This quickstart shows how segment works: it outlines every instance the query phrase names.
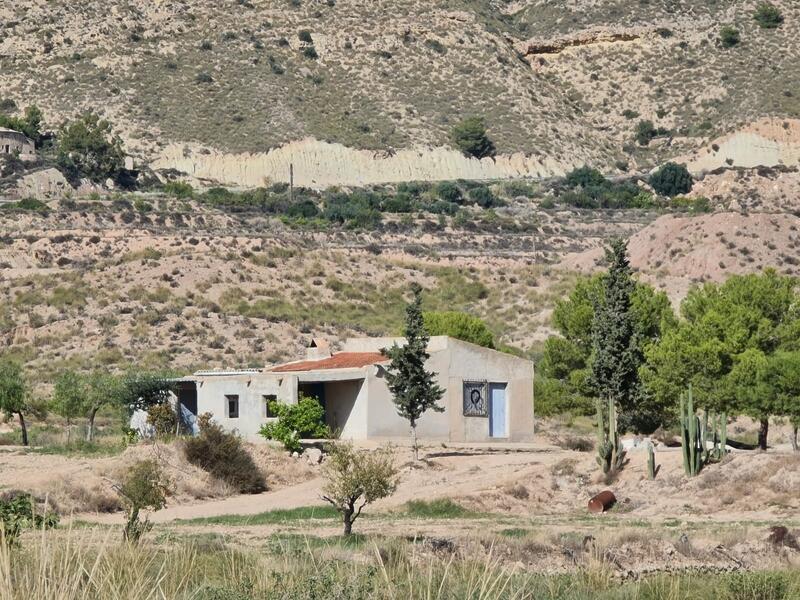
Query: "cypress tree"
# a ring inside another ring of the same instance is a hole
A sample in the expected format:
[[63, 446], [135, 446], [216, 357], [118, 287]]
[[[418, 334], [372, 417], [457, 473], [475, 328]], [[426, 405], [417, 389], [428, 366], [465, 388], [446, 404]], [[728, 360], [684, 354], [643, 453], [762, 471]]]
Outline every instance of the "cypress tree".
[[631, 299], [635, 286], [627, 254], [627, 243], [620, 239], [613, 239], [605, 254], [610, 266], [603, 282], [603, 294], [596, 307], [593, 325], [593, 354], [591, 382], [598, 396], [606, 402], [613, 401], [620, 409], [620, 429], [624, 430], [637, 422], [639, 417], [635, 412], [640, 389], [638, 371], [642, 358], [635, 335], [635, 325]]
[[393, 400], [399, 415], [409, 421], [411, 431], [415, 460], [419, 459], [416, 428], [419, 418], [429, 409], [439, 413], [445, 410], [438, 403], [445, 391], [435, 381], [436, 374], [425, 370], [425, 363], [429, 357], [427, 348], [430, 337], [425, 329], [421, 303], [421, 287], [415, 283], [412, 287], [414, 298], [406, 309], [405, 344], [399, 347], [396, 343], [382, 352], [391, 359], [386, 376], [388, 387], [393, 396]]

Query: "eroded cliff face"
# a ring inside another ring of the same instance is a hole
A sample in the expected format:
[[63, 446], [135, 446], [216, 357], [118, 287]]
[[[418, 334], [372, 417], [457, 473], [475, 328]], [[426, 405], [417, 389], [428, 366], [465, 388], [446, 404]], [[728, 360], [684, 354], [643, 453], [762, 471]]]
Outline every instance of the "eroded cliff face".
[[151, 165], [155, 170], [174, 169], [197, 179], [217, 182], [221, 184], [254, 187], [273, 182], [289, 182], [290, 165], [293, 165], [295, 184], [315, 188], [343, 185], [362, 185], [420, 180], [429, 181], [462, 179], [487, 180], [520, 177], [545, 177], [562, 175], [578, 164], [567, 160], [559, 160], [545, 156], [527, 156], [520, 153], [479, 160], [467, 157], [458, 151], [447, 148], [418, 148], [387, 152], [360, 150], [312, 139], [306, 139], [290, 143], [265, 153], [229, 154], [196, 146], [173, 144], [166, 148]]

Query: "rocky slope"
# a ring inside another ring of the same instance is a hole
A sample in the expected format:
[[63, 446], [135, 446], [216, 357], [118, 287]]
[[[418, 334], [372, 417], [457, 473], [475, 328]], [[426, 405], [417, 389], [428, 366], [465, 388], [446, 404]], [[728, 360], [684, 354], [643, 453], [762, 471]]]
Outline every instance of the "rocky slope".
[[[296, 155], [308, 179], [340, 184], [414, 177], [433, 179], [555, 174], [585, 162], [609, 171], [625, 163], [634, 168], [707, 151], [715, 141], [765, 117], [779, 120], [798, 116], [800, 6], [788, 0], [775, 0], [786, 18], [781, 28], [761, 30], [752, 18], [756, 0], [710, 3], [693, 0], [646, 2], [574, 0], [474, 1], [247, 0], [113, 1], [23, 0], [0, 6], [0, 91], [21, 106], [38, 102], [52, 126], [79, 111], [96, 110], [112, 119], [139, 160], [249, 186], [261, 178], [284, 179], [285, 168], [272, 168], [275, 156], [258, 154], [309, 138], [307, 145], [282, 148], [283, 155]], [[447, 146], [451, 125], [470, 113], [484, 116], [503, 160], [489, 166], [425, 150]], [[388, 152], [392, 166], [355, 155], [358, 173], [332, 174], [330, 164], [347, 164], [351, 157], [339, 146]], [[643, 148], [633, 143], [633, 130], [641, 118], [674, 133]], [[751, 167], [740, 151], [723, 146], [715, 159], [698, 158], [697, 168], [712, 168], [726, 161]], [[741, 44], [723, 49], [718, 38], [721, 25], [733, 24], [741, 31]], [[769, 156], [797, 162], [796, 146]], [[225, 155], [256, 152], [256, 157]]]

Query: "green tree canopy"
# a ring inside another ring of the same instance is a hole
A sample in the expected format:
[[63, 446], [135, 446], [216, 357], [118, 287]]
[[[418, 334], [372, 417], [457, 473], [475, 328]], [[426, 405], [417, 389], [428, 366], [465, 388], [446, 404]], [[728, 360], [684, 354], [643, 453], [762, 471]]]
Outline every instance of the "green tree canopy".
[[41, 141], [41, 124], [43, 117], [41, 110], [35, 105], [31, 105], [26, 108], [23, 117], [14, 117], [0, 113], [0, 127], [11, 129], [22, 133], [31, 139], [38, 145]]
[[493, 156], [496, 152], [495, 146], [488, 136], [483, 117], [473, 116], [463, 120], [453, 127], [451, 134], [452, 141], [460, 151], [467, 155], [480, 159], [486, 157]]
[[796, 333], [800, 327], [795, 278], [778, 275], [769, 268], [765, 273], [733, 276], [721, 285], [709, 283], [691, 290], [681, 305], [682, 319], [677, 327], [667, 333], [659, 344], [650, 346], [646, 352], [647, 364], [641, 375], [649, 393], [664, 403], [674, 402], [691, 382], [698, 406], [734, 414], [747, 414], [762, 421], [762, 445], [766, 446], [766, 433], [769, 415], [785, 414], [769, 374], [779, 352], [796, 350]]
[[489, 348], [495, 348], [493, 334], [482, 320], [467, 313], [455, 311], [447, 311], [443, 312], [424, 312], [424, 326], [430, 336], [448, 336]]
[[22, 444], [28, 446], [28, 441], [27, 431], [24, 416], [28, 409], [28, 387], [24, 377], [22, 366], [18, 363], [6, 358], [0, 358], [0, 410], [9, 416], [18, 415], [22, 434]]
[[[539, 363], [535, 383], [535, 395], [538, 414], [556, 414], [566, 412], [588, 415], [594, 413], [596, 394], [589, 382], [593, 358], [592, 329], [595, 316], [595, 308], [602, 303], [605, 273], [579, 279], [569, 297], [556, 303], [553, 315], [553, 324], [559, 334], [546, 339], [543, 355]], [[637, 353], [644, 354], [644, 349], [660, 339], [663, 333], [675, 325], [676, 319], [668, 298], [663, 292], [657, 292], [647, 284], [636, 282], [631, 297], [631, 309], [634, 325], [634, 341], [638, 349]]]
[[689, 193], [693, 186], [693, 178], [686, 167], [669, 161], [649, 176], [649, 183], [657, 193], [663, 196], [673, 197], [679, 195]]
[[65, 124], [58, 133], [58, 163], [72, 178], [87, 177], [94, 181], [101, 182], [108, 178], [116, 179], [124, 168], [125, 153], [122, 148], [122, 139], [113, 132], [111, 123], [92, 113], [89, 113], [72, 122]]

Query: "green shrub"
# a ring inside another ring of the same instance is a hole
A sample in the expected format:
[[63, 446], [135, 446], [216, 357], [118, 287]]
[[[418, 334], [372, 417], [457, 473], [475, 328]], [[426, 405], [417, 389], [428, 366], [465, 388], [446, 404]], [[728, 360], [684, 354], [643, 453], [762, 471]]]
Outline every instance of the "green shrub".
[[573, 170], [565, 176], [565, 183], [571, 187], [581, 187], [585, 189], [596, 187], [605, 187], [609, 183], [605, 176], [596, 169], [587, 166], [583, 166]]
[[224, 431], [221, 426], [210, 421], [210, 415], [202, 415], [206, 418], [198, 419], [201, 433], [186, 440], [184, 446], [185, 455], [188, 461], [228, 484], [240, 493], [259, 493], [267, 489], [265, 477], [258, 468], [250, 454], [244, 446], [240, 437], [235, 433]]
[[156, 436], [170, 435], [176, 432], [178, 422], [176, 413], [168, 401], [163, 403], [151, 406], [147, 412], [147, 423], [154, 428]]
[[694, 213], [703, 213], [711, 211], [711, 204], [709, 199], [703, 196], [690, 198], [690, 197], [679, 196], [671, 199], [670, 206], [676, 210], [693, 212]]
[[468, 516], [472, 513], [451, 499], [436, 499], [431, 501], [421, 500], [411, 500], [406, 503], [405, 508], [408, 515], [412, 517], [423, 518], [445, 519], [452, 518], [460, 518]]
[[163, 189], [165, 193], [179, 199], [185, 199], [193, 197], [194, 193], [194, 189], [189, 183], [181, 181], [170, 181], [164, 184]]
[[468, 193], [470, 200], [482, 208], [486, 209], [503, 205], [503, 202], [487, 187], [482, 186], [471, 189]]
[[331, 433], [324, 421], [324, 409], [315, 398], [305, 396], [301, 394], [296, 404], [287, 404], [275, 401], [271, 402], [269, 407], [272, 414], [276, 415], [277, 419], [262, 426], [259, 433], [266, 439], [280, 441], [289, 452], [299, 452], [302, 448], [300, 439], [318, 439], [331, 437]]
[[723, 47], [728, 48], [732, 47], [740, 43], [740, 34], [738, 30], [732, 26], [726, 25], [721, 28], [720, 33], [720, 40]]
[[437, 184], [434, 189], [437, 197], [446, 202], [460, 204], [463, 200], [462, 190], [454, 182], [444, 181]]
[[483, 117], [472, 116], [465, 119], [452, 128], [451, 135], [452, 140], [458, 149], [466, 155], [480, 159], [485, 157], [494, 156], [496, 152], [494, 144], [488, 137]]
[[645, 146], [649, 145], [650, 141], [657, 137], [666, 135], [670, 132], [668, 129], [655, 127], [651, 121], [647, 120], [640, 120], [637, 124], [634, 135], [636, 142], [641, 146]]
[[693, 180], [691, 175], [686, 167], [672, 162], [668, 162], [652, 174], [649, 179], [649, 183], [657, 193], [663, 196], [673, 197], [681, 194], [685, 194], [691, 191], [693, 184]]
[[784, 22], [784, 18], [778, 7], [771, 3], [767, 2], [762, 2], [756, 9], [754, 16], [754, 18], [761, 28], [766, 29], [774, 29], [780, 26]]
[[302, 42], [310, 44], [313, 44], [313, 39], [310, 31], [305, 29], [298, 32], [298, 39]]
[[444, 335], [489, 348], [495, 348], [494, 337], [492, 333], [481, 319], [466, 313], [454, 311], [444, 312], [427, 312], [423, 314], [426, 331], [432, 336]]
[[303, 48], [302, 53], [305, 57], [312, 60], [316, 60], [318, 57], [318, 53], [313, 45], [310, 45]]
[[525, 182], [519, 181], [513, 181], [505, 183], [504, 187], [504, 191], [509, 197], [513, 198], [520, 197], [531, 198], [535, 196], [535, 188], [531, 185]]
[[11, 491], [0, 494], [0, 537], [4, 538], [7, 544], [13, 544], [17, 542], [20, 533], [23, 528], [31, 528], [38, 529], [55, 527], [58, 523], [58, 517], [56, 513], [40, 509], [32, 496], [26, 492]]

